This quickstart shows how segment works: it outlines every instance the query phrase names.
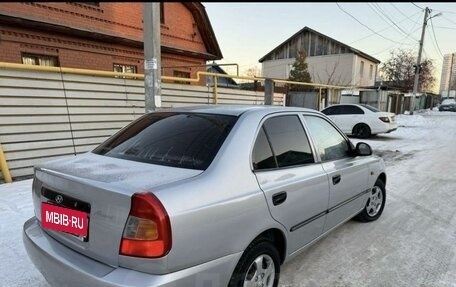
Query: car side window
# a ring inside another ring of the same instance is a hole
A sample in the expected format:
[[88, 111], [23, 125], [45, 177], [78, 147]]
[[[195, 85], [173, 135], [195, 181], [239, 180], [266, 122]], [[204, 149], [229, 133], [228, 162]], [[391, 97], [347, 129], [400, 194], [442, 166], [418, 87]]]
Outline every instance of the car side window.
[[340, 108], [340, 114], [364, 114], [364, 112], [358, 107], [349, 105], [345, 105], [343, 106], [339, 106]]
[[255, 143], [252, 156], [253, 166], [255, 170], [268, 169], [275, 168], [277, 167], [277, 163], [270, 146], [263, 127], [260, 130]]
[[267, 136], [270, 142], [274, 156], [276, 157], [278, 167], [286, 167], [311, 163], [315, 162], [312, 152], [310, 144], [300, 120], [297, 115], [288, 115], [284, 116], [279, 116], [267, 119], [263, 125]]
[[331, 115], [333, 114], [335, 109], [333, 108], [335, 107], [329, 107], [321, 111], [323, 114], [327, 115]]
[[346, 140], [329, 122], [322, 118], [314, 116], [304, 116], [307, 125], [309, 130], [310, 134], [314, 140], [317, 147], [318, 152], [322, 161], [330, 161], [344, 158], [350, 156], [350, 149], [348, 144]]

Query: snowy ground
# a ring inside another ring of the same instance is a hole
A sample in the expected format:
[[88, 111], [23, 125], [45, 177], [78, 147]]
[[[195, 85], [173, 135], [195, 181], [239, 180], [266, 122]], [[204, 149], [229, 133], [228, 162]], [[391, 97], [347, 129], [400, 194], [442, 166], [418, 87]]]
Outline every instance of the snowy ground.
[[[371, 145], [375, 153], [383, 157], [387, 166], [387, 198], [386, 207], [382, 216], [378, 221], [371, 223], [360, 223], [351, 221], [343, 225], [282, 267], [280, 287], [297, 286], [341, 286], [411, 286], [434, 287], [441, 286], [456, 287], [456, 113], [448, 113], [432, 111], [413, 115], [398, 115], [398, 121], [400, 126], [397, 131], [366, 140], [362, 140]], [[22, 243], [21, 232], [23, 222], [33, 215], [30, 190], [31, 179], [10, 184], [0, 184], [0, 286], [16, 286], [49, 287], [42, 276], [37, 272], [28, 258]], [[355, 143], [360, 140], [352, 139]]]

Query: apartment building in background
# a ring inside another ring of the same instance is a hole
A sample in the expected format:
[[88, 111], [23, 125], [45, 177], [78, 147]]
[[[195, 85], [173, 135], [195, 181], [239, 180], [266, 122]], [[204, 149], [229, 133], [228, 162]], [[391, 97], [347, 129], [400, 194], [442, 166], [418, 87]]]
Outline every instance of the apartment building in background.
[[443, 60], [440, 84], [439, 94], [443, 97], [455, 97], [456, 85], [456, 56], [455, 58], [456, 52], [451, 54], [445, 54]]

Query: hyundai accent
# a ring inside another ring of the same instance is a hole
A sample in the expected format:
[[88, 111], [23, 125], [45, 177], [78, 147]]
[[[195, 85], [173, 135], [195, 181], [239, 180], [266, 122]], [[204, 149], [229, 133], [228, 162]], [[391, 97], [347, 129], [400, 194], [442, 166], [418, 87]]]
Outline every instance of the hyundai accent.
[[360, 142], [355, 146], [326, 116], [317, 111], [302, 108], [262, 106], [203, 106], [159, 111], [146, 114], [118, 132], [92, 151], [69, 158], [55, 160], [36, 166], [32, 192], [35, 216], [23, 224], [23, 240], [29, 257], [51, 286], [278, 286], [281, 265], [326, 234], [351, 218], [366, 222], [378, 219], [384, 210], [386, 175], [383, 160], [374, 156], [369, 145]]

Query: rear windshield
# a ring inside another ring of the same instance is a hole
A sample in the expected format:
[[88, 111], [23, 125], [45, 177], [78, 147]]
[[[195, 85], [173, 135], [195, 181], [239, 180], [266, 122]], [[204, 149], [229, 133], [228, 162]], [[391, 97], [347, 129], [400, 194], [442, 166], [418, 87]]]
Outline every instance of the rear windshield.
[[209, 166], [238, 118], [234, 116], [193, 113], [182, 113], [158, 112], [147, 114], [130, 124], [96, 148], [92, 153], [113, 157], [142, 162], [184, 168], [204, 170]]
[[364, 104], [361, 104], [361, 106], [362, 106], [369, 110], [373, 112], [381, 112], [380, 110], [372, 106]]

